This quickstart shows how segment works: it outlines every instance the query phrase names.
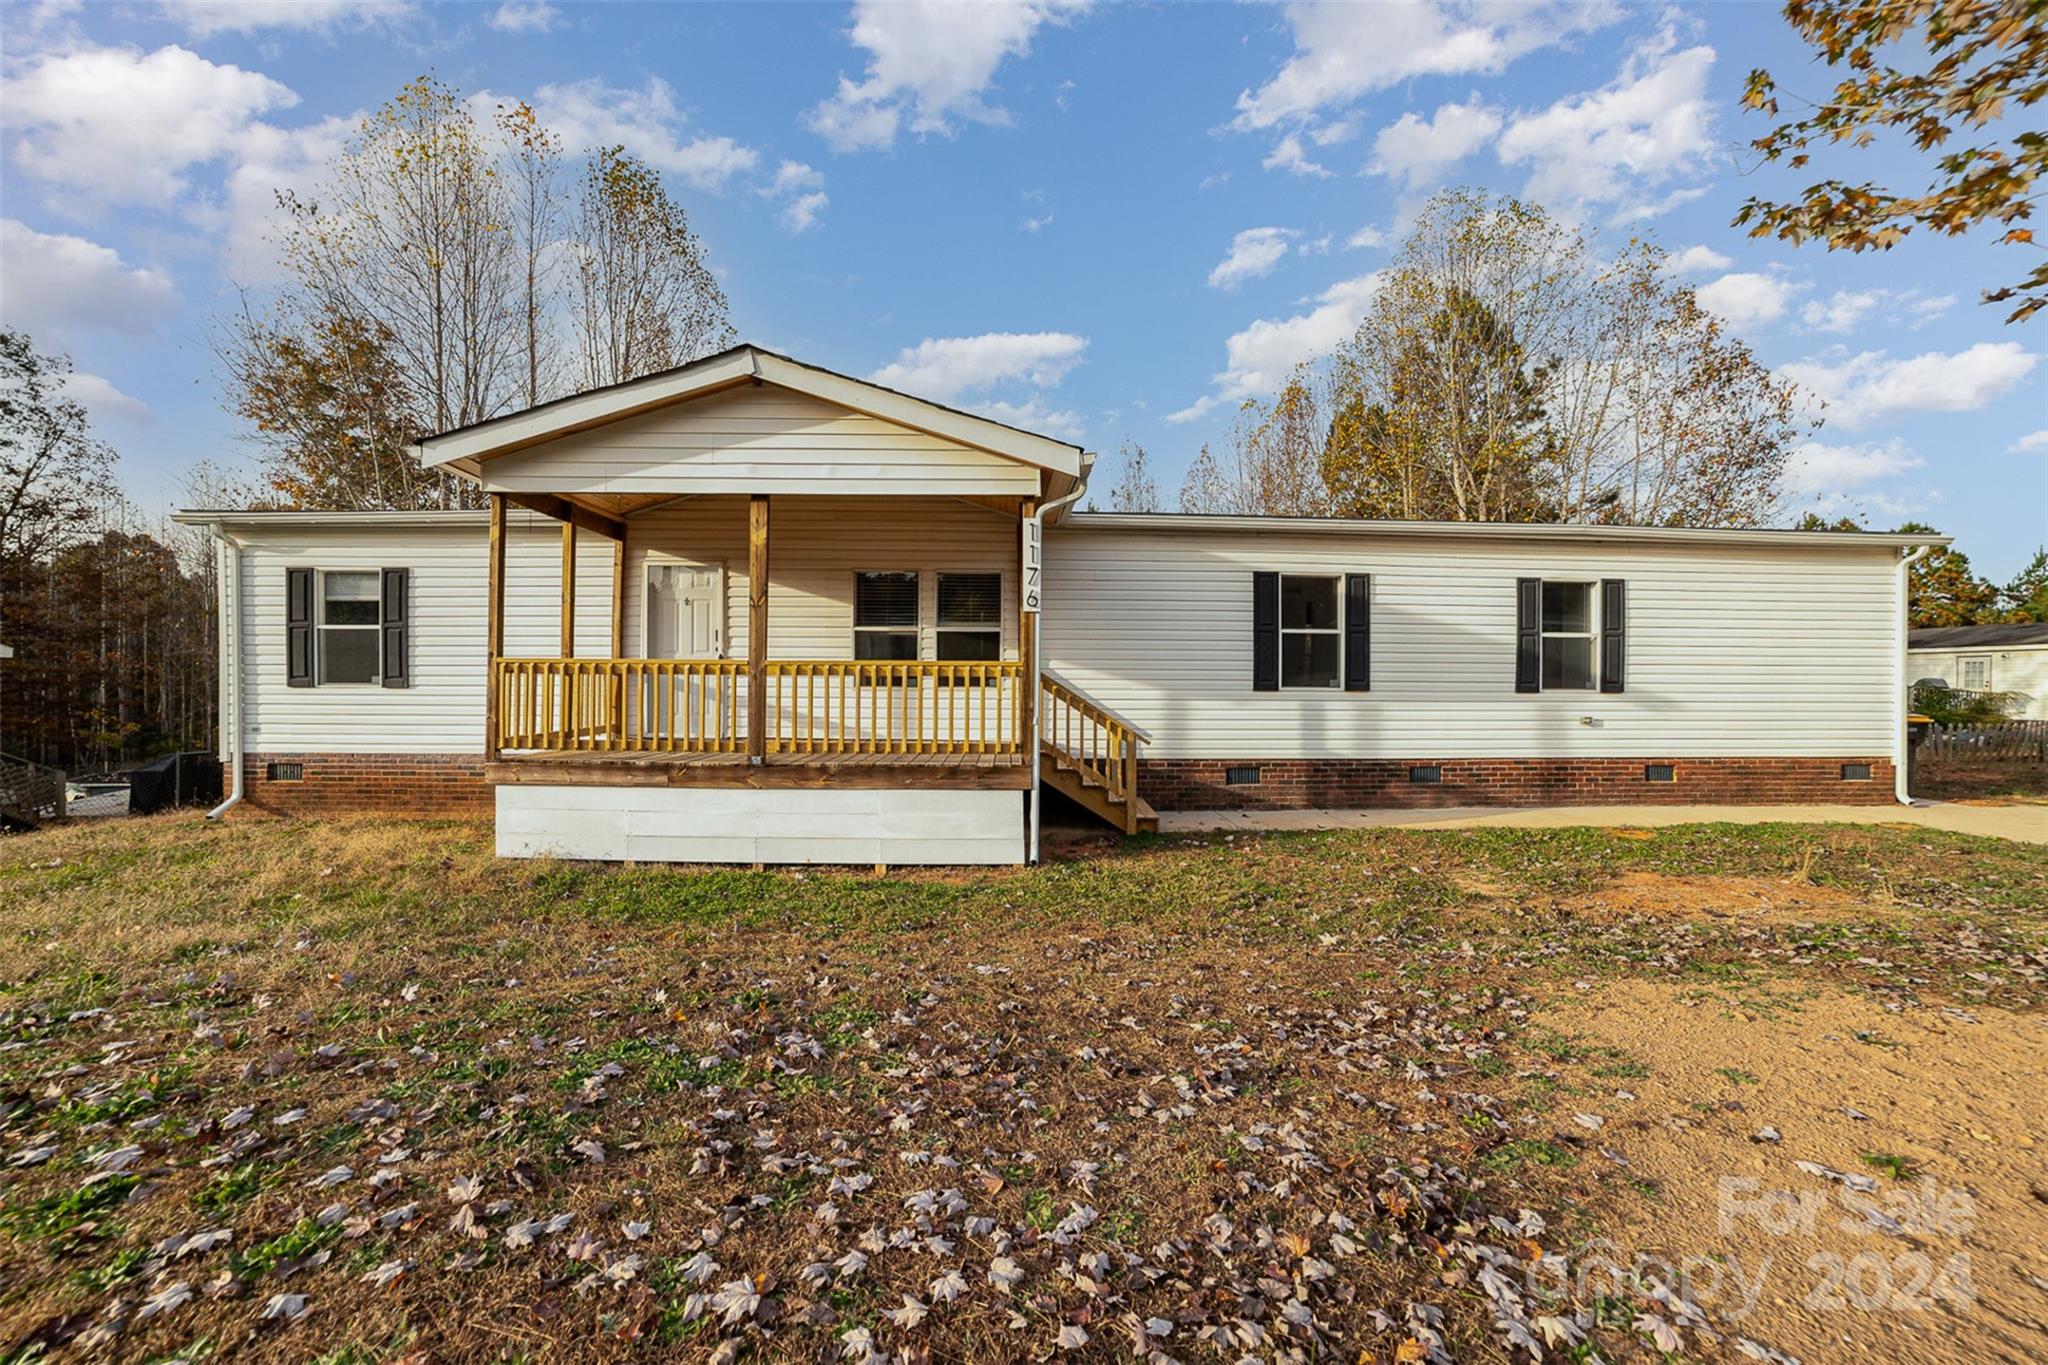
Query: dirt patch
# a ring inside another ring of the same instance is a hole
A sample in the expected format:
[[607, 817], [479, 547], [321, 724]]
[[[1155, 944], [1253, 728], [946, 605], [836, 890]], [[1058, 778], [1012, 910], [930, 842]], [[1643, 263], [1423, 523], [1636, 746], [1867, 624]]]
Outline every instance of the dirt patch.
[[2048, 763], [2007, 760], [1955, 760], [1919, 763], [1913, 773], [1912, 792], [1916, 797], [1954, 801], [1987, 801], [2000, 803], [2048, 799]]
[[1685, 877], [1640, 870], [1627, 872], [1591, 894], [1559, 899], [1555, 908], [1574, 917], [1601, 920], [1643, 917], [1739, 921], [1777, 924], [1869, 918], [1874, 908], [1868, 896], [1799, 879], [1737, 876]]
[[1618, 1247], [1643, 1248], [1693, 1272], [1693, 1293], [1716, 1320], [1810, 1362], [1869, 1359], [1971, 1362], [2042, 1359], [2048, 1343], [2048, 1019], [1984, 1007], [1893, 1010], [1823, 984], [1791, 997], [1739, 1000], [1720, 992], [1617, 980], [1545, 1017], [1578, 1043], [1629, 1057], [1611, 1091], [1575, 1100], [1605, 1122], [1591, 1135], [1612, 1199], [1602, 1210], [1602, 1230]]

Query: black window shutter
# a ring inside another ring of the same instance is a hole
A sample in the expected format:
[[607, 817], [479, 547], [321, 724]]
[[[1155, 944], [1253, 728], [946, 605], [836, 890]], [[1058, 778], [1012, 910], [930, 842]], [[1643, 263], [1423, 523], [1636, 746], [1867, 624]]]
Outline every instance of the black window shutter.
[[409, 568], [386, 568], [381, 571], [382, 616], [381, 633], [381, 684], [389, 689], [410, 686], [408, 638], [409, 632]]
[[286, 605], [287, 682], [290, 687], [310, 687], [314, 685], [313, 628], [314, 588], [314, 571], [310, 568], [287, 568], [287, 604]]
[[1370, 574], [1347, 574], [1345, 578], [1344, 655], [1344, 690], [1361, 692], [1370, 690]]
[[1277, 691], [1279, 686], [1279, 574], [1275, 572], [1254, 572], [1253, 577], [1253, 691]]
[[1541, 578], [1518, 578], [1516, 585], [1516, 605], [1517, 617], [1516, 640], [1515, 691], [1520, 692], [1537, 692], [1541, 690], [1541, 642], [1542, 582]]
[[1624, 692], [1626, 647], [1626, 597], [1625, 580], [1605, 578], [1602, 582], [1601, 622], [1600, 689], [1604, 693], [1619, 693]]

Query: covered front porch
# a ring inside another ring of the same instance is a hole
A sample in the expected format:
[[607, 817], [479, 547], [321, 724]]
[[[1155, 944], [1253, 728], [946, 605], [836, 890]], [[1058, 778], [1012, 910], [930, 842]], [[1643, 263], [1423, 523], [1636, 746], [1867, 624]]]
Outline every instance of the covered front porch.
[[[476, 479], [491, 505], [485, 771], [496, 790], [501, 850], [526, 855], [764, 861], [1009, 862], [1030, 857], [1041, 774], [1126, 830], [1150, 817], [1135, 791], [1140, 733], [1046, 674], [1037, 659], [1041, 527], [1082, 491], [1088, 461], [1078, 448], [744, 346], [675, 371], [430, 439], [421, 456]], [[506, 514], [518, 506], [561, 523], [561, 569], [552, 583], [507, 580]], [[559, 609], [558, 650], [506, 649], [506, 602], [516, 596], [520, 621]]]
[[[1035, 713], [1043, 695], [1032, 668], [1037, 622], [1016, 591], [1025, 578], [1025, 532], [1033, 502], [904, 497], [879, 501], [761, 494], [670, 501], [602, 522], [569, 500], [493, 493], [487, 770], [492, 781], [738, 786], [813, 785], [850, 778], [915, 786], [1028, 788]], [[511, 504], [560, 516], [563, 540], [559, 579], [560, 653], [505, 655], [501, 626], [508, 594], [501, 525]], [[610, 649], [591, 653], [588, 611], [609, 613]], [[593, 534], [611, 545], [611, 573], [594, 574], [585, 544]], [[608, 600], [587, 601], [592, 586], [608, 589]]]

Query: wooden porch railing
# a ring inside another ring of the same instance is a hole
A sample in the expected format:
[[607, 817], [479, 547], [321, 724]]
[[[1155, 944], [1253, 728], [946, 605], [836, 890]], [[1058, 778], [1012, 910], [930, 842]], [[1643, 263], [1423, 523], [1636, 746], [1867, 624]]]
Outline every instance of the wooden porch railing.
[[[1024, 667], [1018, 662], [775, 661], [763, 664], [765, 753], [923, 755], [1024, 753]], [[505, 658], [497, 661], [498, 748], [508, 751], [747, 753], [749, 668], [744, 660]]]
[[1023, 752], [1023, 665], [1015, 661], [770, 661], [764, 664], [768, 695], [769, 752], [791, 753], [928, 754], [1018, 754]]
[[727, 753], [744, 752], [746, 664], [737, 660], [507, 658], [498, 660], [498, 747], [503, 750]]
[[1040, 733], [1042, 745], [1048, 757], [1073, 769], [1103, 789], [1112, 804], [1121, 805], [1127, 813], [1136, 809], [1139, 747], [1151, 737], [1092, 700], [1049, 671], [1041, 679]]

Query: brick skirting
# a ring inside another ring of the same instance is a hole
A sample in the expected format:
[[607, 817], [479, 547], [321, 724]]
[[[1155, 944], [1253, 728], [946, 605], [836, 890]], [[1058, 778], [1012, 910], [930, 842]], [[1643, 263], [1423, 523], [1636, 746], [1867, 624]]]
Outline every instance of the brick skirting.
[[[1885, 758], [1852, 756], [1839, 758], [1411, 759], [1228, 760], [1188, 759], [1140, 760], [1140, 793], [1159, 810], [1269, 809], [1624, 804], [1889, 804], [1895, 799], [1893, 764]], [[1411, 767], [1438, 767], [1442, 781], [1428, 784], [1410, 782]], [[1649, 764], [1670, 764], [1675, 781], [1651, 783], [1644, 774]], [[1225, 777], [1231, 768], [1258, 768], [1257, 782], [1231, 785]], [[1843, 780], [1844, 764], [1868, 763], [1869, 780]]]
[[[367, 813], [434, 818], [491, 814], [494, 805], [492, 788], [486, 783], [482, 755], [417, 753], [389, 754], [341, 753], [260, 753], [244, 755], [245, 801], [254, 808], [275, 814], [296, 815]], [[273, 765], [298, 765], [301, 775], [296, 779], [272, 779]]]

